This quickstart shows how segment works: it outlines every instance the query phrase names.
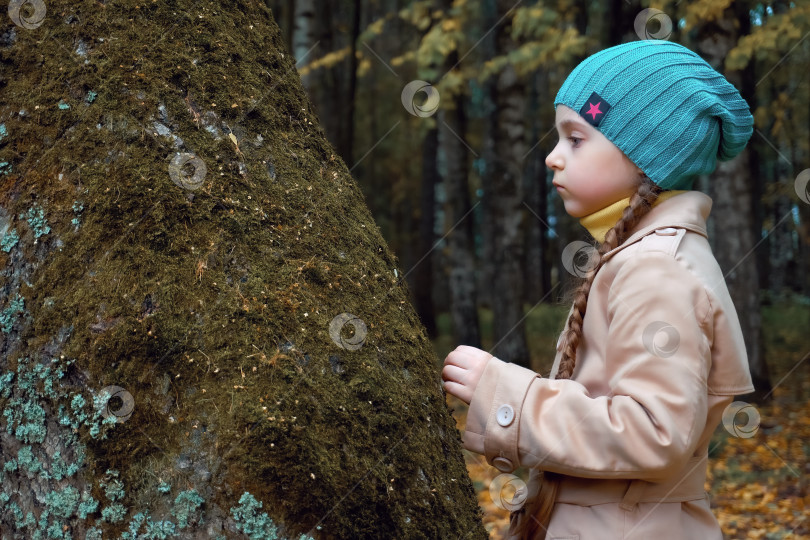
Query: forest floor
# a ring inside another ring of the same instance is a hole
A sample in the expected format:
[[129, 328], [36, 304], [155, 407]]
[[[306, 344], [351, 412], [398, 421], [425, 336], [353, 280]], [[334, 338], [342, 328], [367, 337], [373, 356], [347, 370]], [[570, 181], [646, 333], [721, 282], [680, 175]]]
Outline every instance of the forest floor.
[[[810, 325], [810, 305], [804, 302], [780, 302], [763, 307], [763, 336], [773, 390], [768, 400], [754, 405], [760, 422], [748, 432], [735, 436], [719, 424], [710, 445], [709, 468], [705, 487], [710, 496], [712, 509], [728, 539], [810, 539], [810, 402], [810, 336], [806, 333]], [[484, 457], [463, 449], [465, 461], [484, 513], [484, 524], [493, 540], [503, 539], [509, 524], [509, 514], [490, 493], [491, 482], [502, 473], [487, 463]], [[558, 306], [540, 306], [529, 314], [527, 335], [532, 356], [532, 369], [546, 375], [551, 362], [535, 360], [535, 352], [547, 357], [546, 351], [553, 350], [566, 311]], [[433, 343], [442, 364], [447, 353], [456, 347], [441, 329], [450, 322], [439, 320], [440, 336]], [[449, 394], [447, 400], [462, 434], [466, 421], [467, 405]], [[487, 335], [491, 314], [482, 313], [482, 332], [487, 346]], [[520, 467], [514, 474], [526, 481], [529, 472]], [[746, 414], [739, 414], [738, 424], [746, 423]]]

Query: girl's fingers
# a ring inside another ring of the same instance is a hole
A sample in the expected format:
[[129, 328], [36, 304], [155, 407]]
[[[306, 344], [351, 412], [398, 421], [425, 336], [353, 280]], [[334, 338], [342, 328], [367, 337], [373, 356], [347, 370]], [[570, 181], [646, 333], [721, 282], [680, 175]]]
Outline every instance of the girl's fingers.
[[454, 365], [458, 366], [462, 365], [464, 361], [463, 356], [455, 354], [452, 352], [447, 355], [444, 361], [445, 365]]
[[485, 351], [471, 346], [460, 345], [454, 350], [449, 353], [445, 359], [445, 363], [450, 363], [464, 367], [468, 367], [474, 363], [487, 360], [492, 357], [491, 353]]
[[445, 381], [449, 381], [462, 382], [462, 384], [468, 370], [452, 365], [447, 364], [442, 371], [442, 376]]
[[471, 366], [473, 358], [471, 357], [469, 353], [464, 352], [458, 353], [460, 352], [452, 351], [445, 359], [445, 365], [452, 365], [467, 369]]
[[468, 392], [464, 386], [457, 383], [447, 381], [449, 382], [445, 382], [445, 388], [446, 392], [466, 403], [469, 404], [469, 397], [467, 396]]

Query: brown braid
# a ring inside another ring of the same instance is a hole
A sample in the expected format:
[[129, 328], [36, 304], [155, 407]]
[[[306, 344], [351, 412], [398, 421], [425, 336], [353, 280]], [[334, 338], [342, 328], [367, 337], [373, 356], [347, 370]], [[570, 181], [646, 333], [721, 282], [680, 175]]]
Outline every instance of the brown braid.
[[567, 328], [561, 359], [555, 379], [569, 379], [573, 373], [576, 362], [576, 350], [582, 335], [582, 325], [586, 310], [589, 293], [596, 274], [605, 261], [603, 255], [623, 243], [626, 238], [627, 234], [650, 209], [662, 190], [645, 175], [639, 184], [637, 192], [630, 197], [629, 205], [624, 209], [622, 216], [613, 227], [606, 234], [604, 242], [599, 244], [597, 252], [599, 259], [596, 265], [590, 269], [583, 280], [576, 289], [574, 301], [574, 309], [568, 319]]
[[[630, 198], [628, 206], [624, 209], [621, 217], [617, 222], [606, 234], [604, 242], [599, 244], [597, 252], [599, 260], [574, 290], [574, 308], [566, 324], [567, 329], [560, 363], [555, 379], [571, 379], [576, 363], [576, 350], [582, 336], [582, 324], [584, 319], [589, 293], [596, 274], [605, 261], [603, 255], [625, 241], [628, 234], [644, 215], [649, 212], [662, 189], [643, 174], [637, 190]], [[525, 512], [520, 529], [515, 532], [521, 540], [533, 540], [538, 533], [538, 529], [542, 529], [543, 533], [539, 538], [544, 538], [551, 517], [561, 478], [559, 474], [542, 470], [540, 478], [540, 488], [537, 496], [519, 511]]]

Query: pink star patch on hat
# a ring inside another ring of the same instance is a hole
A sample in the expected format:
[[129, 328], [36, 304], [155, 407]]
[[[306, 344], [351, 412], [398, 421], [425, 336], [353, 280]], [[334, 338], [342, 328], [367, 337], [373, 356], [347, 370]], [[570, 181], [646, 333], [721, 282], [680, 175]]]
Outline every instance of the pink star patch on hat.
[[598, 94], [594, 91], [580, 109], [579, 114], [589, 123], [595, 127], [598, 127], [607, 112], [611, 109], [611, 105]]

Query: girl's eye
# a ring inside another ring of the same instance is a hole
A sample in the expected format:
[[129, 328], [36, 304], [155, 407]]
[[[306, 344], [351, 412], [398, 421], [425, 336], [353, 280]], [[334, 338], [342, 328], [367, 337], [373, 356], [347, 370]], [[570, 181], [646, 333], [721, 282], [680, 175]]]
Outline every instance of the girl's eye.
[[571, 140], [574, 147], [577, 147], [578, 143], [578, 141], [581, 141], [582, 139], [575, 137], [568, 137], [569, 140]]

